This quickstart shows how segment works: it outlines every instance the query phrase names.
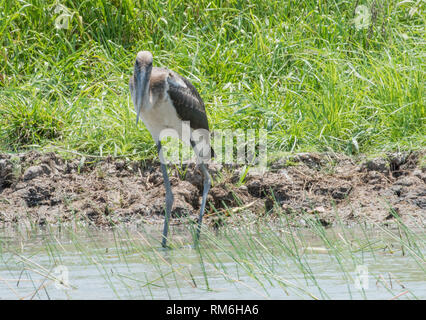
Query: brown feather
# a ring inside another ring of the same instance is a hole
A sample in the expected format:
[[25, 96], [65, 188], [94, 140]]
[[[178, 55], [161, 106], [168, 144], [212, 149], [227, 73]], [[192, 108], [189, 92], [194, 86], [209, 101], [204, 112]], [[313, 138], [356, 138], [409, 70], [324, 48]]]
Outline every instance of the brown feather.
[[[176, 110], [179, 117], [184, 121], [189, 121], [192, 129], [204, 129], [209, 130], [208, 121], [203, 100], [194, 86], [185, 78], [176, 73], [170, 71], [169, 77], [167, 78], [169, 86], [168, 93]], [[176, 81], [170, 81], [177, 77], [185, 83], [186, 87], [176, 85]]]

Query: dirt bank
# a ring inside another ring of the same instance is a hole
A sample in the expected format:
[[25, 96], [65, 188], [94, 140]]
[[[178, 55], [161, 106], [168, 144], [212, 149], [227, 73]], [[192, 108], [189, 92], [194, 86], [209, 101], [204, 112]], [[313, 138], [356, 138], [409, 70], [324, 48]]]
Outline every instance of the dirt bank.
[[[297, 154], [274, 162], [264, 174], [249, 171], [242, 183], [240, 178], [245, 170], [240, 167], [223, 167], [217, 164], [210, 164], [209, 169], [213, 176], [214, 184], [208, 198], [207, 222], [215, 222], [220, 215], [230, 220], [229, 213], [265, 215], [273, 215], [276, 209], [297, 217], [307, 213], [316, 214], [324, 225], [334, 224], [336, 211], [344, 222], [351, 223], [361, 220], [383, 222], [393, 219], [390, 208], [399, 214], [405, 223], [424, 226], [426, 214], [426, 167], [421, 168], [420, 162], [425, 156], [425, 151], [404, 154], [395, 154], [385, 158], [366, 160], [326, 154]], [[62, 221], [83, 220], [98, 226], [105, 226], [114, 223], [162, 222], [164, 198], [164, 189], [158, 163], [140, 163], [109, 159], [98, 161], [83, 159], [65, 160], [52, 153], [29, 152], [24, 154], [12, 155], [0, 154], [0, 224], [27, 222], [42, 224]], [[196, 218], [199, 207], [202, 184], [200, 172], [191, 165], [179, 171], [173, 168], [171, 181], [175, 199], [172, 216], [190, 215]]]

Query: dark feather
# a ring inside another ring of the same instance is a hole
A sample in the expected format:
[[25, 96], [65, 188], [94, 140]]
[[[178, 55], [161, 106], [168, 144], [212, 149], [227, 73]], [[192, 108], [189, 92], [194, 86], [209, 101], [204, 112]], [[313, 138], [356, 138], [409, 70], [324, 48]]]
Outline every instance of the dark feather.
[[[168, 93], [172, 102], [176, 109], [178, 116], [184, 121], [189, 121], [192, 129], [204, 129], [209, 130], [208, 121], [203, 100], [194, 86], [185, 78], [175, 73], [170, 73], [167, 79], [169, 86]], [[187, 88], [178, 85], [175, 79], [178, 77], [183, 81]]]

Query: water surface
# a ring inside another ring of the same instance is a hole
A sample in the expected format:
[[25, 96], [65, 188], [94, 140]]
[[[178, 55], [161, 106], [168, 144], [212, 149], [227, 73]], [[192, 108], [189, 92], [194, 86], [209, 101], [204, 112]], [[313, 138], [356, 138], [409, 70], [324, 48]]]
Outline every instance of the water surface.
[[[174, 228], [172, 235], [174, 241], [172, 249], [162, 249], [156, 237], [160, 232], [160, 226], [141, 230], [125, 231], [102, 230], [86, 228], [69, 230], [49, 229], [39, 229], [28, 231], [4, 230], [0, 233], [1, 249], [0, 272], [0, 299], [316, 299], [388, 299], [398, 297], [402, 299], [426, 299], [426, 280], [423, 262], [398, 249], [398, 244], [379, 250], [365, 250], [349, 255], [343, 252], [336, 254], [325, 248], [322, 240], [307, 234], [303, 240], [303, 254], [298, 258], [283, 252], [283, 248], [260, 241], [258, 247], [243, 242], [235, 243], [223, 236], [217, 236], [216, 241], [204, 240], [199, 250], [195, 249], [184, 229]], [[368, 240], [374, 245], [374, 235]], [[258, 234], [246, 237], [262, 237]], [[423, 246], [421, 253], [426, 254]]]

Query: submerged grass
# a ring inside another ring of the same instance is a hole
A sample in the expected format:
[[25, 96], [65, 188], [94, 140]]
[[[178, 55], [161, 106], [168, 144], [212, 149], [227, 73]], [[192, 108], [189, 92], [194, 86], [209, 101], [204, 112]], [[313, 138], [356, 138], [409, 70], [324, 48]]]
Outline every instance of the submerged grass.
[[[352, 299], [413, 299], [424, 298], [425, 254], [426, 245], [424, 234], [411, 229], [396, 218], [393, 228], [360, 225], [356, 230], [341, 226], [326, 229], [312, 214], [305, 217], [309, 227], [305, 229], [294, 227], [289, 222], [288, 214], [278, 212], [272, 220], [254, 220], [236, 227], [225, 225], [219, 231], [203, 227], [201, 245], [193, 247], [194, 230], [172, 230], [170, 249], [161, 248], [159, 230], [144, 229], [132, 230], [120, 227], [107, 231], [99, 231], [83, 225], [52, 227], [47, 225], [45, 231], [34, 229], [21, 229], [11, 238], [5, 236], [0, 239], [0, 296], [33, 299], [68, 298], [123, 298], [142, 299], [165, 298], [255, 298]], [[61, 277], [56, 270], [57, 266], [65, 266], [69, 272], [69, 283], [65, 282], [68, 289], [58, 290], [54, 285]], [[356, 286], [357, 279], [365, 285], [360, 288]]]
[[[180, 1], [118, 1], [99, 0], [92, 2], [71, 0], [57, 1], [40, 0], [18, 1], [0, 0], [0, 148], [9, 152], [29, 148], [43, 148], [61, 151], [66, 150], [102, 156], [106, 155], [145, 158], [155, 155], [155, 148], [146, 129], [136, 127], [127, 85], [136, 52], [143, 49], [153, 51], [156, 65], [168, 67], [188, 77], [198, 88], [205, 100], [212, 129], [267, 129], [269, 151], [318, 151], [331, 150], [352, 154], [360, 152], [378, 152], [391, 149], [414, 149], [425, 147], [424, 40], [424, 1], [334, 1], [330, 2], [306, 1], [201, 1], [190, 4]], [[359, 22], [361, 12], [370, 12], [366, 26]], [[356, 5], [367, 7], [368, 11], [357, 9]]]

